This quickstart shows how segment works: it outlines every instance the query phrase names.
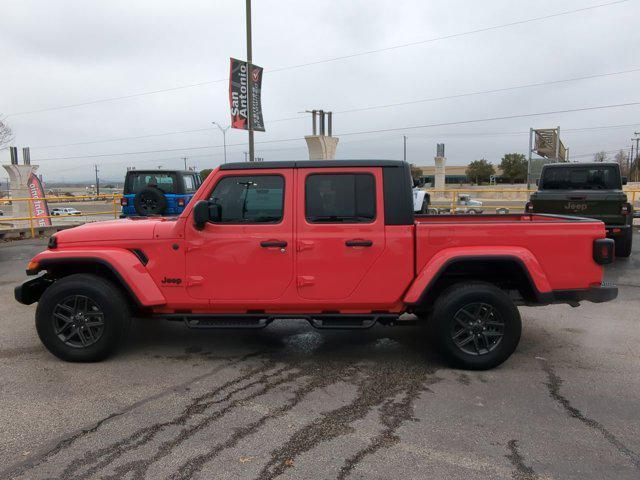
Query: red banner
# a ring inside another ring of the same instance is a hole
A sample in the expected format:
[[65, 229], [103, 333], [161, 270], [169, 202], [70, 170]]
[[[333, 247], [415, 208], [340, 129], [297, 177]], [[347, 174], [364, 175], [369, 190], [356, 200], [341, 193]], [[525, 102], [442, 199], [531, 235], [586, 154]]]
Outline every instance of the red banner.
[[35, 199], [31, 202], [32, 206], [32, 216], [36, 218], [35, 225], [39, 227], [50, 226], [52, 225], [48, 206], [47, 202], [44, 198], [45, 196], [42, 184], [39, 178], [33, 173], [31, 173], [28, 180], [28, 188], [32, 199]]

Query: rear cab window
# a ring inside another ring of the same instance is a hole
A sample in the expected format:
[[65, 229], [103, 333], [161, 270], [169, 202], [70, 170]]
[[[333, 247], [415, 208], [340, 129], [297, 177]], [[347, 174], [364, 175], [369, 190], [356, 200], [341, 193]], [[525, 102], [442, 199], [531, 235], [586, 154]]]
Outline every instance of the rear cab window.
[[375, 177], [369, 173], [312, 173], [305, 178], [305, 216], [308, 223], [372, 223], [376, 218], [376, 194]]
[[619, 171], [616, 167], [611, 165], [593, 166], [582, 166], [578, 167], [571, 165], [566, 166], [552, 167], [545, 168], [540, 183], [540, 190], [612, 190], [621, 189], [622, 187]]

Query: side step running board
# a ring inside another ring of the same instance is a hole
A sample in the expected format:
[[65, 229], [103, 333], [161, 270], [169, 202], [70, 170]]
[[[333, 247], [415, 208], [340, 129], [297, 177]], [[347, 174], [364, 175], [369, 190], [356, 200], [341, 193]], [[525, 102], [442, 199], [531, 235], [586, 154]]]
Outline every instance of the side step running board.
[[274, 315], [257, 313], [259, 314], [174, 314], [162, 315], [163, 318], [174, 321], [183, 321], [188, 328], [197, 329], [260, 329], [265, 327], [275, 320], [294, 319], [308, 321], [311, 326], [317, 329], [367, 329], [372, 327], [377, 323], [390, 326], [395, 325], [415, 325], [414, 321], [398, 321], [398, 315], [385, 313], [376, 314], [341, 314], [337, 313], [323, 314], [290, 314]]

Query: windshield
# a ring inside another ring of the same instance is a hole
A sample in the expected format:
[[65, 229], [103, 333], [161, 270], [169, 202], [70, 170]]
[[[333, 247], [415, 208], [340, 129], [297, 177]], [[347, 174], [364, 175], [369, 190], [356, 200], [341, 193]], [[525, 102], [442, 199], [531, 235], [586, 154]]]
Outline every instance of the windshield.
[[136, 194], [147, 187], [152, 186], [158, 188], [166, 194], [171, 194], [176, 193], [177, 180], [175, 173], [149, 172], [139, 172], [135, 173], [129, 174], [125, 187], [125, 194]]
[[606, 166], [588, 166], [580, 167], [572, 166], [545, 168], [540, 183], [540, 190], [602, 190], [621, 189], [621, 181], [618, 169], [613, 166]]

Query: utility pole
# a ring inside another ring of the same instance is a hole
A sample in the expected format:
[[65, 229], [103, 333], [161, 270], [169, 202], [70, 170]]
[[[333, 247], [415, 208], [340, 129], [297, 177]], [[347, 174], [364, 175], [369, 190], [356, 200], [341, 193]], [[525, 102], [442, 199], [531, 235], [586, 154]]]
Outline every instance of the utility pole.
[[[228, 127], [223, 127], [215, 121], [211, 123], [219, 128], [218, 129], [222, 132], [223, 136], [223, 141], [224, 161], [225, 165], [227, 163], [227, 159], [226, 138], [226, 133], [227, 131], [230, 127], [230, 125], [226, 126]], [[252, 138], [253, 133], [251, 130], [250, 135], [252, 136], [249, 138]]]
[[98, 174], [99, 170], [97, 164], [94, 164], [95, 176], [96, 191], [96, 195], [99, 196], [100, 194], [99, 179]]
[[[640, 158], [639, 142], [640, 144], [640, 132], [633, 132], [636, 137], [635, 139], [631, 139], [636, 141], [636, 158]], [[640, 162], [636, 160], [635, 165], [635, 181], [638, 182], [639, 173], [640, 167]]]
[[253, 114], [253, 94], [252, 65], [252, 44], [251, 21], [251, 0], [246, 0], [246, 24], [247, 46], [247, 63], [248, 85], [248, 132], [249, 138], [249, 161], [253, 162], [255, 153], [254, 150]]
[[185, 156], [183, 157], [180, 158], [184, 161], [184, 170], [187, 170], [187, 161], [188, 157]]
[[405, 135], [403, 135], [403, 159], [406, 164], [407, 159], [406, 148], [407, 136]]

